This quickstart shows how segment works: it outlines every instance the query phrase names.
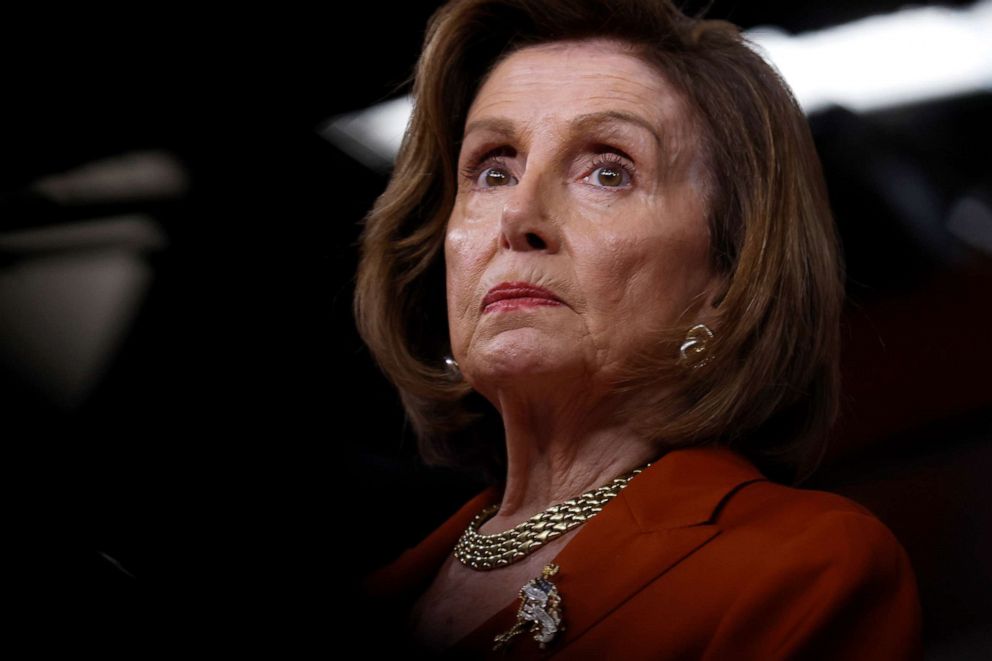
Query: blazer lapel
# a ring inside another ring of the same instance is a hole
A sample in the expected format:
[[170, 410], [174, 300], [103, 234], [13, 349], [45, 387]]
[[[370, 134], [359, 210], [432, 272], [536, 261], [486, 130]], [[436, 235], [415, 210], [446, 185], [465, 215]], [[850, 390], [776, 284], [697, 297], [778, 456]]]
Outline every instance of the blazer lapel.
[[750, 462], [729, 449], [708, 447], [673, 450], [647, 468], [584, 526], [554, 559], [561, 569], [553, 580], [562, 598], [565, 629], [557, 645], [564, 645], [580, 636], [646, 585], [672, 568], [718, 535], [720, 530], [714, 521], [722, 503], [743, 485], [766, 479]]
[[[552, 580], [561, 593], [565, 627], [553, 645], [558, 649], [574, 640], [647, 585], [717, 536], [721, 530], [714, 522], [721, 506], [734, 492], [748, 484], [766, 479], [749, 461], [730, 449], [715, 447], [672, 449], [631, 481], [601, 512], [585, 523], [553, 560], [561, 568]], [[405, 552], [396, 561], [365, 579], [366, 594], [408, 607], [410, 600], [425, 589], [473, 516], [486, 506], [499, 501], [501, 489], [491, 485], [473, 498], [421, 543]], [[512, 626], [520, 600], [515, 600], [462, 640], [451, 650], [478, 649], [491, 645], [494, 636]], [[535, 641], [515, 642], [516, 655], [539, 654]]]

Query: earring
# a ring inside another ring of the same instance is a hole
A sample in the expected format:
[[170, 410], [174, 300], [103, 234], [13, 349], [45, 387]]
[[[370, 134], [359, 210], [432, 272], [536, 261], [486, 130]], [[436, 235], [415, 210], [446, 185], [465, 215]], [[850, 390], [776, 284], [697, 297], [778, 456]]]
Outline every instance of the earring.
[[462, 374], [458, 362], [451, 356], [449, 355], [444, 357], [445, 368], [449, 378], [452, 381], [458, 381], [462, 380]]
[[686, 338], [680, 346], [680, 363], [688, 365], [695, 368], [704, 364], [712, 358], [712, 354], [706, 354], [708, 342], [714, 338], [713, 332], [704, 324], [698, 324], [690, 328], [687, 333]]

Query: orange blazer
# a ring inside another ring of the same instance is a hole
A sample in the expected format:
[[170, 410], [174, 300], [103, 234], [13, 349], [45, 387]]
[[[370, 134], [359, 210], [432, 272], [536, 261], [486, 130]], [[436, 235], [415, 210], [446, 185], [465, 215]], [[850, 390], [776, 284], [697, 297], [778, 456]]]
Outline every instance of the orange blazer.
[[[744, 457], [724, 447], [674, 449], [652, 464], [581, 528], [556, 556], [559, 572], [551, 579], [561, 594], [563, 629], [543, 652], [528, 632], [518, 635], [505, 652], [491, 653], [494, 636], [513, 627], [520, 601], [514, 600], [446, 652], [448, 658], [663, 659], [922, 659], [921, 614], [914, 571], [906, 553], [889, 529], [862, 505], [830, 492], [793, 488], [769, 481]], [[474, 497], [426, 539], [365, 579], [365, 595], [374, 602], [367, 613], [396, 616], [394, 628], [379, 631], [387, 638], [403, 637], [410, 607], [429, 584], [475, 513], [500, 499], [499, 486], [490, 486]]]

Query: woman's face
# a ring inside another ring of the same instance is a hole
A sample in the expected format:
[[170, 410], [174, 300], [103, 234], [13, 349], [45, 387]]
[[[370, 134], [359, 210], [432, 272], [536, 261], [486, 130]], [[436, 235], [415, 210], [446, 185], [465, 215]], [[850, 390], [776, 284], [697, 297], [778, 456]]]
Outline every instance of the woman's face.
[[[686, 107], [671, 85], [649, 65], [626, 52], [618, 42], [598, 39], [531, 46], [511, 54], [493, 70], [469, 108], [460, 155], [457, 197], [446, 228], [445, 250], [449, 327], [453, 353], [470, 384], [491, 399], [501, 385], [516, 384], [544, 387], [576, 377], [589, 386], [615, 376], [638, 352], [650, 349], [659, 329], [672, 326], [692, 301], [714, 295], [716, 282], [709, 266], [709, 240], [704, 203], [705, 173], [697, 138]], [[550, 292], [536, 296], [522, 287], [506, 287], [500, 299], [489, 292], [503, 283], [529, 283]]]

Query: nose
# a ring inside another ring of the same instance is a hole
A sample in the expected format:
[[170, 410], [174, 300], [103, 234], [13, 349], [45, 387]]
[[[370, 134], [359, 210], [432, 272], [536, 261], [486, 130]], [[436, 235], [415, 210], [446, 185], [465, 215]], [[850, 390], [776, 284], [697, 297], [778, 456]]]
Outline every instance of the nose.
[[533, 168], [528, 169], [518, 183], [507, 192], [502, 212], [500, 227], [500, 247], [508, 250], [557, 252], [560, 242], [558, 225], [555, 219], [555, 193], [552, 182]]

